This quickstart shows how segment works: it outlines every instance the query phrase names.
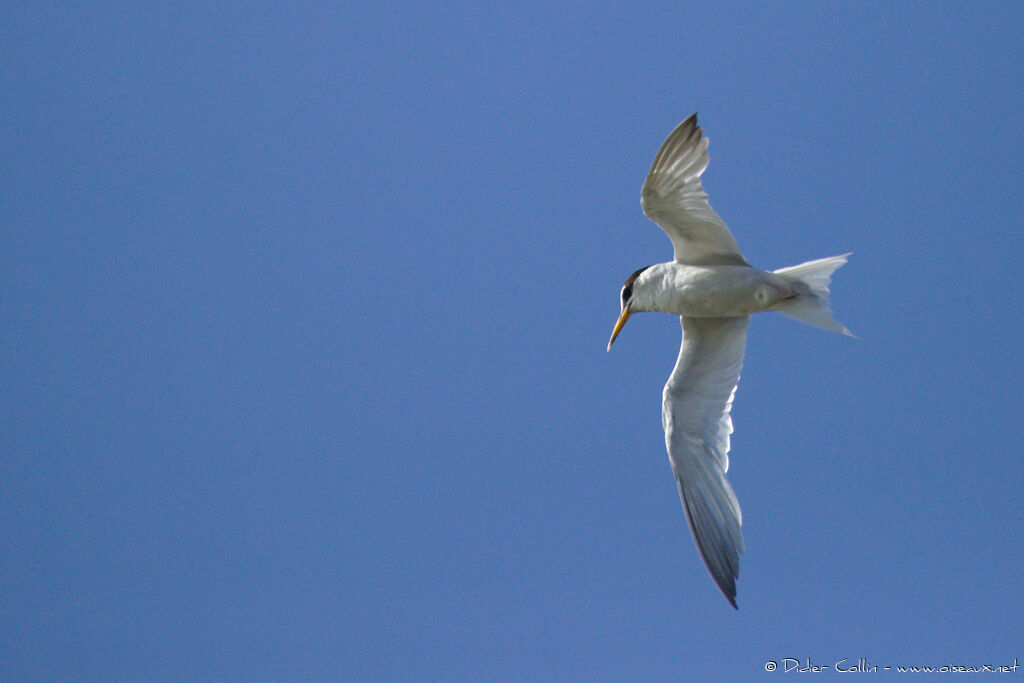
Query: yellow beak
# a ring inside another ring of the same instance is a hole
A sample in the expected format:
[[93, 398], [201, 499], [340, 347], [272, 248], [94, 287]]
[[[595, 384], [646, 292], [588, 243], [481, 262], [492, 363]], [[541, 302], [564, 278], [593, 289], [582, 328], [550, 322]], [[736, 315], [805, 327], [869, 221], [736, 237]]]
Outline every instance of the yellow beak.
[[627, 304], [620, 314], [616, 322], [608, 344], [607, 350], [609, 351], [612, 345], [631, 314], [631, 308], [629, 304]]

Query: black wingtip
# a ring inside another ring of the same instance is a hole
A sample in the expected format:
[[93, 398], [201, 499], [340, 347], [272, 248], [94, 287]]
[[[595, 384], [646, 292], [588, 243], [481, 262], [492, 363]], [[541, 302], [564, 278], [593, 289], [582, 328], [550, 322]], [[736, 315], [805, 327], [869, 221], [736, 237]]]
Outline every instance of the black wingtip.
[[688, 117], [687, 117], [679, 127], [686, 127], [692, 131], [690, 132], [697, 132], [700, 136], [700, 128], [697, 120], [698, 116], [698, 112], [695, 112]]
[[[736, 599], [737, 593], [735, 581], [735, 578], [738, 578], [738, 572], [736, 576], [735, 574], [730, 581], [727, 577], [721, 584], [716, 577], [712, 574], [712, 578], [713, 578], [720, 591], [734, 609], [738, 610], [738, 607]], [[704, 566], [707, 566], [706, 561]]]
[[737, 593], [735, 589], [735, 584], [727, 586], [719, 586], [721, 592], [734, 609], [738, 610], [736, 598]]

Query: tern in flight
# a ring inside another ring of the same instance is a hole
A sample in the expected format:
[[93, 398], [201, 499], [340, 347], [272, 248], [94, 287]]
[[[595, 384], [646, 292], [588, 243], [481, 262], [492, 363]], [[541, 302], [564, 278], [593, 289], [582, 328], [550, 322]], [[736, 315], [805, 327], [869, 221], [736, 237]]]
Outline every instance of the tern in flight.
[[644, 213], [668, 234], [674, 248], [674, 261], [638, 269], [627, 278], [621, 290], [621, 310], [608, 343], [609, 350], [632, 313], [657, 311], [681, 316], [682, 342], [676, 365], [664, 388], [662, 416], [667, 450], [688, 524], [704, 564], [722, 593], [736, 608], [736, 581], [743, 547], [740, 506], [726, 476], [732, 426], [730, 410], [743, 362], [749, 314], [772, 310], [820, 328], [853, 336], [848, 329], [833, 318], [829, 301], [829, 287], [832, 273], [846, 262], [849, 253], [770, 272], [750, 267], [725, 223], [712, 209], [699, 179], [709, 163], [708, 144], [693, 114], [675, 128], [659, 149], [642, 188], [641, 203]]

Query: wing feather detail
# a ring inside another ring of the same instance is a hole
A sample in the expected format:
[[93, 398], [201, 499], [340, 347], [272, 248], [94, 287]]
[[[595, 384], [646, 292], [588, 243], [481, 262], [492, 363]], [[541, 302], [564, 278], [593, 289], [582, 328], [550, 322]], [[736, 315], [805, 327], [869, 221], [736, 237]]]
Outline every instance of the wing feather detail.
[[682, 318], [683, 337], [677, 363], [663, 391], [663, 422], [668, 453], [689, 527], [706, 568], [726, 598], [736, 608], [736, 581], [739, 573], [739, 556], [743, 551], [741, 508], [725, 475], [728, 468], [729, 435], [733, 432], [730, 411], [743, 362], [748, 318]]
[[709, 162], [708, 143], [697, 123], [697, 114], [693, 114], [675, 128], [664, 142], [656, 155], [641, 192], [641, 203], [644, 213], [667, 233], [674, 246], [674, 257], [677, 262], [693, 265], [748, 265], [726, 223], [712, 210], [700, 179]]

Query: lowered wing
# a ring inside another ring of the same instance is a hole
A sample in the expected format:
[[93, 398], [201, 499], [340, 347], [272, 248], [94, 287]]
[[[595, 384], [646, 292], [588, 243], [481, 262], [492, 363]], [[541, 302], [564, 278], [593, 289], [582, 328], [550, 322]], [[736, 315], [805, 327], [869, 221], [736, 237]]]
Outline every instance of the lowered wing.
[[728, 468], [729, 435], [732, 431], [730, 410], [743, 361], [748, 318], [697, 318], [681, 317], [683, 336], [677, 363], [664, 389], [663, 400], [663, 422], [668, 453], [690, 529], [704, 563], [719, 588], [734, 607], [740, 555], [743, 551], [740, 506], [725, 475]]

